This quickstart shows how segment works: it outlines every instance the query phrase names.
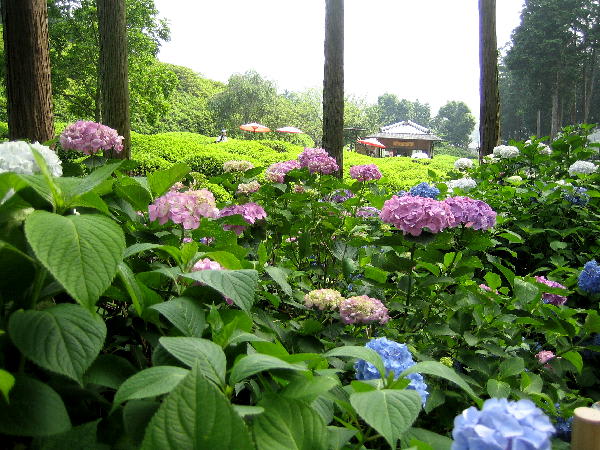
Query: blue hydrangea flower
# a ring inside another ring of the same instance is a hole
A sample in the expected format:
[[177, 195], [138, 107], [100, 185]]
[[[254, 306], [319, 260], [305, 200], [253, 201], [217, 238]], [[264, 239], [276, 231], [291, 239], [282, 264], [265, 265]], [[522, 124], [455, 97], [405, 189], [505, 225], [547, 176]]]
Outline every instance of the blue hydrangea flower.
[[[555, 417], [556, 437], [557, 437], [565, 441], [570, 442], [571, 440], [572, 425], [573, 421], [573, 417], [566, 418], [566, 419], [560, 416]], [[560, 415], [560, 404], [556, 402], [555, 407]]]
[[578, 280], [578, 285], [580, 289], [586, 292], [591, 294], [595, 294], [600, 293], [600, 266], [595, 260], [591, 260], [584, 265], [584, 269], [580, 274]]
[[547, 416], [529, 400], [510, 401], [504, 398], [500, 399], [493, 398], [485, 401], [482, 410], [471, 407], [455, 418], [452, 435], [454, 439], [451, 450], [505, 450], [509, 449], [532, 450], [551, 450], [551, 437], [556, 430]]
[[[373, 339], [366, 344], [366, 347], [373, 349], [380, 355], [383, 361], [387, 377], [392, 371], [394, 374], [394, 378], [397, 379], [403, 371], [416, 364], [413, 359], [411, 353], [405, 344], [400, 344], [384, 337]], [[356, 377], [357, 380], [367, 380], [380, 378], [378, 370], [370, 363], [363, 360], [358, 360], [355, 365]], [[406, 376], [411, 381], [407, 388], [415, 390], [421, 395], [422, 403], [424, 406], [428, 396], [427, 385], [424, 381], [423, 376], [418, 373], [413, 373]]]
[[429, 184], [425, 182], [422, 182], [417, 185], [411, 188], [409, 192], [411, 196], [417, 196], [429, 198], [436, 199], [439, 194], [440, 194], [440, 190], [434, 186]]
[[573, 194], [567, 193], [563, 193], [563, 198], [572, 204], [578, 206], [585, 206], [589, 202], [590, 196], [586, 193], [588, 189], [581, 187], [573, 187]]

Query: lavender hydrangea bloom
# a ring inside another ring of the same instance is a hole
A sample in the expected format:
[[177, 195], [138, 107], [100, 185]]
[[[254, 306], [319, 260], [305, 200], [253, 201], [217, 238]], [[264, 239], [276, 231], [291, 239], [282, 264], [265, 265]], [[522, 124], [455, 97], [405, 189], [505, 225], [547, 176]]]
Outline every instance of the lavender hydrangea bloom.
[[335, 172], [339, 169], [336, 160], [330, 156], [323, 148], [306, 148], [298, 157], [298, 160], [302, 168], [307, 168], [311, 174], [316, 173], [327, 175]]
[[374, 217], [379, 216], [380, 212], [381, 211], [376, 208], [371, 206], [365, 206], [358, 208], [356, 212], [356, 217], [364, 217], [362, 218]]
[[[413, 359], [412, 355], [405, 344], [401, 344], [384, 337], [373, 339], [366, 344], [366, 347], [376, 351], [382, 358], [386, 372], [386, 376], [393, 373], [396, 380], [402, 372], [416, 364]], [[369, 362], [362, 360], [358, 360], [355, 364], [356, 380], [367, 380], [381, 378], [378, 370]], [[424, 406], [428, 396], [427, 385], [424, 381], [423, 376], [418, 373], [413, 373], [406, 376], [411, 381], [407, 388], [415, 390], [421, 395], [422, 403]]]
[[440, 194], [440, 190], [434, 186], [429, 184], [425, 182], [422, 182], [417, 185], [413, 187], [409, 190], [410, 195], [414, 196], [418, 196], [428, 198], [436, 199], [439, 194]]
[[595, 294], [600, 293], [600, 266], [595, 260], [591, 260], [585, 264], [583, 269], [578, 278], [578, 285], [581, 290], [591, 294]]
[[302, 168], [299, 162], [295, 160], [290, 160], [271, 164], [267, 169], [265, 173], [265, 178], [271, 182], [284, 183], [285, 175], [292, 170]]
[[448, 205], [442, 202], [429, 198], [408, 195], [408, 196], [399, 197], [394, 195], [392, 198], [386, 201], [380, 214], [382, 221], [389, 223], [395, 226], [406, 234], [410, 234], [414, 236], [418, 236], [426, 229], [433, 233], [437, 233], [446, 228], [454, 226], [455, 220]]
[[362, 182], [367, 181], [379, 180], [382, 176], [381, 172], [375, 164], [369, 164], [367, 165], [358, 165], [350, 167], [350, 177], [357, 180]]
[[[564, 305], [567, 301], [567, 297], [557, 294], [543, 293], [542, 298], [544, 303], [551, 304], [558, 306]], [[554, 288], [568, 289], [560, 283], [550, 280], [546, 279], [544, 276], [535, 276], [536, 281], [538, 282]]]
[[303, 167], [307, 166], [310, 160], [320, 156], [329, 156], [326, 150], [322, 148], [305, 148], [303, 152], [298, 156], [298, 160], [299, 164]]
[[[258, 220], [263, 219], [267, 217], [265, 210], [259, 205], [253, 202], [252, 202], [240, 205], [232, 205], [224, 208], [220, 211], [219, 218], [240, 214], [246, 223], [253, 224]], [[239, 236], [246, 228], [244, 225], [234, 225], [226, 224], [222, 226], [226, 230], [232, 230]]]
[[158, 219], [159, 224], [163, 225], [169, 220], [177, 224], [182, 224], [185, 229], [194, 229], [198, 228], [202, 217], [216, 218], [219, 212], [213, 195], [210, 191], [203, 189], [195, 191], [179, 192], [172, 189], [164, 195], [156, 199], [148, 208], [150, 222]]
[[340, 316], [343, 322], [347, 324], [379, 322], [380, 324], [384, 324], [388, 322], [390, 318], [388, 314], [388, 310], [380, 300], [363, 295], [346, 298], [339, 305]]
[[455, 418], [452, 435], [454, 439], [451, 450], [551, 450], [551, 437], [554, 433], [555, 429], [546, 415], [529, 400], [510, 401], [504, 398], [500, 399], [493, 398], [485, 401], [481, 411], [472, 406]]
[[99, 123], [88, 121], [78, 121], [67, 126], [61, 135], [59, 140], [61, 145], [64, 149], [76, 150], [88, 155], [91, 155], [101, 150], [109, 150], [113, 149], [118, 152], [123, 151], [123, 136], [119, 136], [116, 130]]
[[485, 202], [467, 197], [451, 197], [443, 201], [449, 207], [457, 225], [462, 224], [475, 230], [487, 230], [493, 227], [496, 222], [496, 214], [489, 205]]
[[337, 190], [327, 197], [326, 200], [336, 203], [342, 203], [347, 200], [354, 197], [354, 195], [351, 190], [345, 189], [343, 190]]

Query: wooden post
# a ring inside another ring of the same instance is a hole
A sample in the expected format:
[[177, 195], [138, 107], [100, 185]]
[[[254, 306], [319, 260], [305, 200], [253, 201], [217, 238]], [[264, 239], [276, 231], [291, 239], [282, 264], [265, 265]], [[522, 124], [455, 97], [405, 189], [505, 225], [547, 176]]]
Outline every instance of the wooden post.
[[579, 407], [574, 410], [574, 417], [572, 429], [571, 450], [600, 450], [600, 410], [584, 407]]

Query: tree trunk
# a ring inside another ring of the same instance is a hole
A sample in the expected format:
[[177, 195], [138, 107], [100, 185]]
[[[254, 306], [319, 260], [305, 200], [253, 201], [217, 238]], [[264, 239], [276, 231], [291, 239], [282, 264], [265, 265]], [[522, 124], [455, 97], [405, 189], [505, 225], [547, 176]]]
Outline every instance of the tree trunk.
[[112, 156], [117, 158], [130, 159], [130, 123], [127, 48], [127, 38], [125, 8], [125, 0], [97, 0], [99, 25], [100, 56], [101, 92], [101, 113], [104, 124], [116, 129], [123, 138], [123, 151], [119, 153], [113, 152]]
[[498, 80], [496, 22], [496, 0], [479, 0], [479, 22], [480, 44], [479, 51], [480, 65], [480, 159], [493, 152], [493, 148], [498, 145], [500, 134], [500, 106]]
[[554, 139], [557, 135], [559, 131], [560, 127], [559, 99], [559, 76], [557, 72], [556, 76], [556, 80], [553, 88], [552, 97], [552, 103], [551, 126], [551, 138]]
[[539, 108], [537, 111], [536, 131], [536, 135], [538, 138], [542, 136], [541, 131], [541, 111]]
[[593, 90], [597, 71], [597, 67], [600, 62], [598, 56], [596, 49], [594, 47], [591, 59], [591, 74], [588, 78], [586, 70], [586, 82], [584, 87], [585, 91], [584, 106], [584, 112], [583, 123], [587, 123], [589, 118], [591, 107], [593, 95]]
[[6, 62], [6, 87], [9, 136], [10, 140], [25, 139], [42, 142], [48, 141], [54, 136], [48, 34], [47, 7], [46, 0], [2, 0], [2, 12], [5, 56]]
[[323, 147], [331, 156], [335, 158], [339, 167], [338, 176], [342, 177], [343, 169], [343, 142], [344, 108], [344, 0], [326, 0], [325, 33], [324, 56], [325, 56], [323, 98]]

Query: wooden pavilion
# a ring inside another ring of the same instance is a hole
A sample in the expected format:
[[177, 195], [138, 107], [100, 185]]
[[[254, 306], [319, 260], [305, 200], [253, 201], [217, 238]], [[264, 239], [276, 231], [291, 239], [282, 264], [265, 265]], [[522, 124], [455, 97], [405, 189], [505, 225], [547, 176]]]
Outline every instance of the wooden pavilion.
[[358, 143], [356, 145], [356, 152], [376, 157], [397, 156], [411, 156], [415, 153], [421, 152], [426, 154], [429, 158], [433, 157], [434, 147], [434, 143], [443, 140], [432, 133], [430, 129], [422, 126], [411, 121], [404, 121], [381, 127], [379, 132], [368, 136], [365, 138], [375, 138], [385, 145], [385, 149], [369, 146]]

